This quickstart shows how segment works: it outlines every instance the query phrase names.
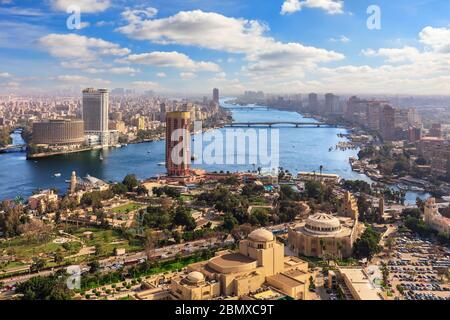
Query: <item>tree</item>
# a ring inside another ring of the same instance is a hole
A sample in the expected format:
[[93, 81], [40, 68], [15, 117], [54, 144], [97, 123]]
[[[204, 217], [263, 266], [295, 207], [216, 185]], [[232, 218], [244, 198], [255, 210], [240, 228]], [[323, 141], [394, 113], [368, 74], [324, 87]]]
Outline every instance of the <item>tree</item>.
[[93, 274], [97, 272], [100, 268], [100, 264], [98, 260], [94, 260], [90, 262], [86, 265], [89, 267], [89, 273]]
[[180, 226], [184, 226], [188, 231], [193, 230], [195, 229], [196, 225], [195, 219], [192, 216], [190, 209], [189, 209], [183, 205], [179, 205], [176, 209], [175, 211], [175, 215], [173, 221], [174, 224]]
[[269, 215], [268, 215], [266, 210], [261, 208], [258, 208], [254, 209], [251, 215], [251, 222], [253, 221], [252, 225], [259, 225], [264, 227], [265, 226], [269, 223]]
[[379, 246], [379, 242], [381, 237], [382, 236], [371, 227], [369, 225], [359, 239], [358, 238], [354, 244], [353, 251], [353, 257], [360, 259], [365, 258], [370, 259], [377, 253], [381, 251], [381, 247]]
[[129, 192], [132, 192], [139, 184], [139, 182], [134, 174], [128, 174], [123, 180], [122, 182], [127, 188]]
[[96, 244], [95, 247], [95, 255], [100, 256], [104, 255], [105, 253], [105, 248], [100, 244]]
[[310, 291], [314, 291], [316, 287], [315, 284], [313, 276], [311, 275], [309, 279], [309, 289]]
[[54, 276], [45, 277], [37, 276], [39, 277], [34, 277], [24, 282], [17, 285], [16, 292], [23, 295], [21, 298], [23, 300], [68, 300], [72, 297], [72, 292], [67, 288], [66, 279], [68, 277], [59, 277], [59, 275], [52, 275]]
[[305, 185], [306, 193], [309, 198], [317, 199], [320, 203], [324, 200], [325, 192], [325, 187], [321, 182], [315, 181], [307, 181]]
[[114, 194], [121, 195], [125, 194], [128, 190], [128, 187], [123, 183], [118, 183], [113, 185], [112, 190]]
[[158, 232], [150, 231], [152, 230], [147, 230], [145, 235], [144, 248], [147, 258], [148, 261], [151, 261], [154, 257], [157, 247], [158, 249], [160, 239], [160, 235]]
[[224, 218], [223, 227], [226, 230], [230, 232], [238, 225], [238, 221], [230, 214], [226, 214]]
[[54, 262], [59, 264], [59, 263], [63, 262], [64, 258], [64, 257], [61, 251], [57, 251], [56, 253], [55, 251], [54, 258]]
[[34, 272], [38, 272], [45, 268], [46, 264], [46, 261], [43, 259], [38, 257], [34, 257], [30, 269]]

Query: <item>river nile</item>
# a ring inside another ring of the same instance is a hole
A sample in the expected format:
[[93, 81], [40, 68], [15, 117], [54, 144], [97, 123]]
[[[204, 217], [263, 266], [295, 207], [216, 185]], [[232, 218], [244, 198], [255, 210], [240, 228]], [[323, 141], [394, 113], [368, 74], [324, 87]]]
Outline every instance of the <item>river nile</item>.
[[[18, 195], [28, 196], [37, 189], [56, 188], [62, 192], [66, 191], [67, 185], [64, 180], [70, 179], [71, 171], [76, 171], [78, 176], [91, 175], [107, 181], [119, 181], [128, 173], [136, 174], [141, 179], [152, 177], [165, 172], [165, 168], [157, 164], [165, 161], [165, 141], [137, 144], [131, 144], [125, 147], [99, 151], [99, 150], [35, 160], [26, 160], [25, 153], [16, 153], [0, 154], [0, 199], [13, 198]], [[318, 171], [321, 164], [325, 173], [335, 173], [346, 179], [357, 179], [371, 181], [365, 176], [351, 171], [348, 158], [357, 155], [358, 150], [334, 151], [328, 150], [346, 139], [338, 137], [339, 133], [346, 134], [347, 130], [340, 128], [315, 127], [307, 128], [281, 127], [272, 129], [262, 128], [254, 130], [268, 130], [270, 135], [270, 130], [279, 130], [279, 165], [293, 173], [300, 171]], [[253, 110], [233, 110], [233, 118], [235, 122], [260, 121], [283, 121], [316, 122], [312, 119], [308, 119], [297, 113], [268, 109], [255, 109]], [[245, 171], [255, 169], [252, 163], [245, 165], [221, 165], [213, 164], [196, 166], [211, 171]], [[19, 134], [13, 134], [14, 144], [22, 141]], [[203, 134], [203, 139], [207, 141], [214, 132], [210, 131]], [[413, 201], [417, 195], [410, 192], [407, 197], [407, 201]], [[226, 103], [221, 103], [225, 107], [232, 107]], [[98, 158], [103, 153], [103, 162]], [[54, 173], [60, 173], [61, 177], [56, 177]], [[200, 139], [200, 135], [196, 135], [194, 139]], [[221, 128], [219, 132], [224, 132], [225, 128]], [[205, 142], [203, 148], [209, 145]], [[195, 149], [194, 153], [199, 154]]]

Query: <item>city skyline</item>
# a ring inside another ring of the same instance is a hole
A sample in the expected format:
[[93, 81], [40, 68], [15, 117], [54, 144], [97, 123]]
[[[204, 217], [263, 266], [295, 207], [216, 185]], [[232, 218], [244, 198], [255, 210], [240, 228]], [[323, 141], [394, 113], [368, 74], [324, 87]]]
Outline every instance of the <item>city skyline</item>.
[[41, 1], [35, 4], [24, 1], [13, 0], [0, 2], [1, 31], [0, 38], [0, 57], [4, 63], [0, 66], [1, 93], [49, 93], [63, 91], [79, 92], [81, 88], [91, 86], [111, 88], [122, 87], [143, 91], [152, 90], [159, 93], [204, 94], [204, 84], [220, 88], [224, 95], [240, 94], [246, 90], [261, 90], [279, 93], [314, 92], [344, 94], [350, 92], [357, 94], [435, 94], [444, 95], [450, 92], [449, 72], [450, 20], [444, 15], [450, 8], [447, 1], [379, 1], [375, 4], [380, 11], [380, 27], [369, 28], [368, 21], [376, 12], [369, 1], [318, 1], [276, 0], [261, 6], [255, 1], [238, 2], [234, 0], [220, 1], [150, 1], [101, 0], [77, 2], [81, 11], [79, 26], [67, 9], [73, 2], [68, 0]]

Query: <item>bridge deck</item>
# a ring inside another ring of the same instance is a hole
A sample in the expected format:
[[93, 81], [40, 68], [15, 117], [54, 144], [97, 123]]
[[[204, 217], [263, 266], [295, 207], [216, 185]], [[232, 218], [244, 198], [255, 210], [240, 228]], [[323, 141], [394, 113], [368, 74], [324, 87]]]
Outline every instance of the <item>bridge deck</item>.
[[228, 126], [233, 127], [243, 126], [247, 127], [256, 126], [268, 126], [270, 127], [278, 125], [290, 125], [296, 127], [323, 127], [327, 126], [332, 127], [336, 127], [336, 125], [326, 124], [328, 123], [314, 122], [303, 122], [287, 121], [269, 122], [265, 121], [267, 122], [237, 122], [229, 124]]

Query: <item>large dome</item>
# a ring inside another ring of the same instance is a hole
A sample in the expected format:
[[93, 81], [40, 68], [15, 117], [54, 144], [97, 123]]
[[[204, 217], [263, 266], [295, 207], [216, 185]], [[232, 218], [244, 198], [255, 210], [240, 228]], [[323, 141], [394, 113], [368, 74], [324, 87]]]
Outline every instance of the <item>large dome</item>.
[[197, 271], [192, 271], [194, 272], [189, 273], [186, 278], [190, 283], [198, 283], [204, 281], [204, 275], [201, 273]]
[[317, 213], [310, 216], [306, 219], [305, 227], [308, 231], [326, 233], [331, 232], [336, 232], [340, 230], [341, 225], [339, 219], [332, 215], [324, 213]]
[[266, 242], [273, 241], [274, 239], [273, 233], [267, 230], [267, 229], [262, 228], [260, 229], [255, 230], [249, 234], [248, 238], [251, 240], [261, 242]]

